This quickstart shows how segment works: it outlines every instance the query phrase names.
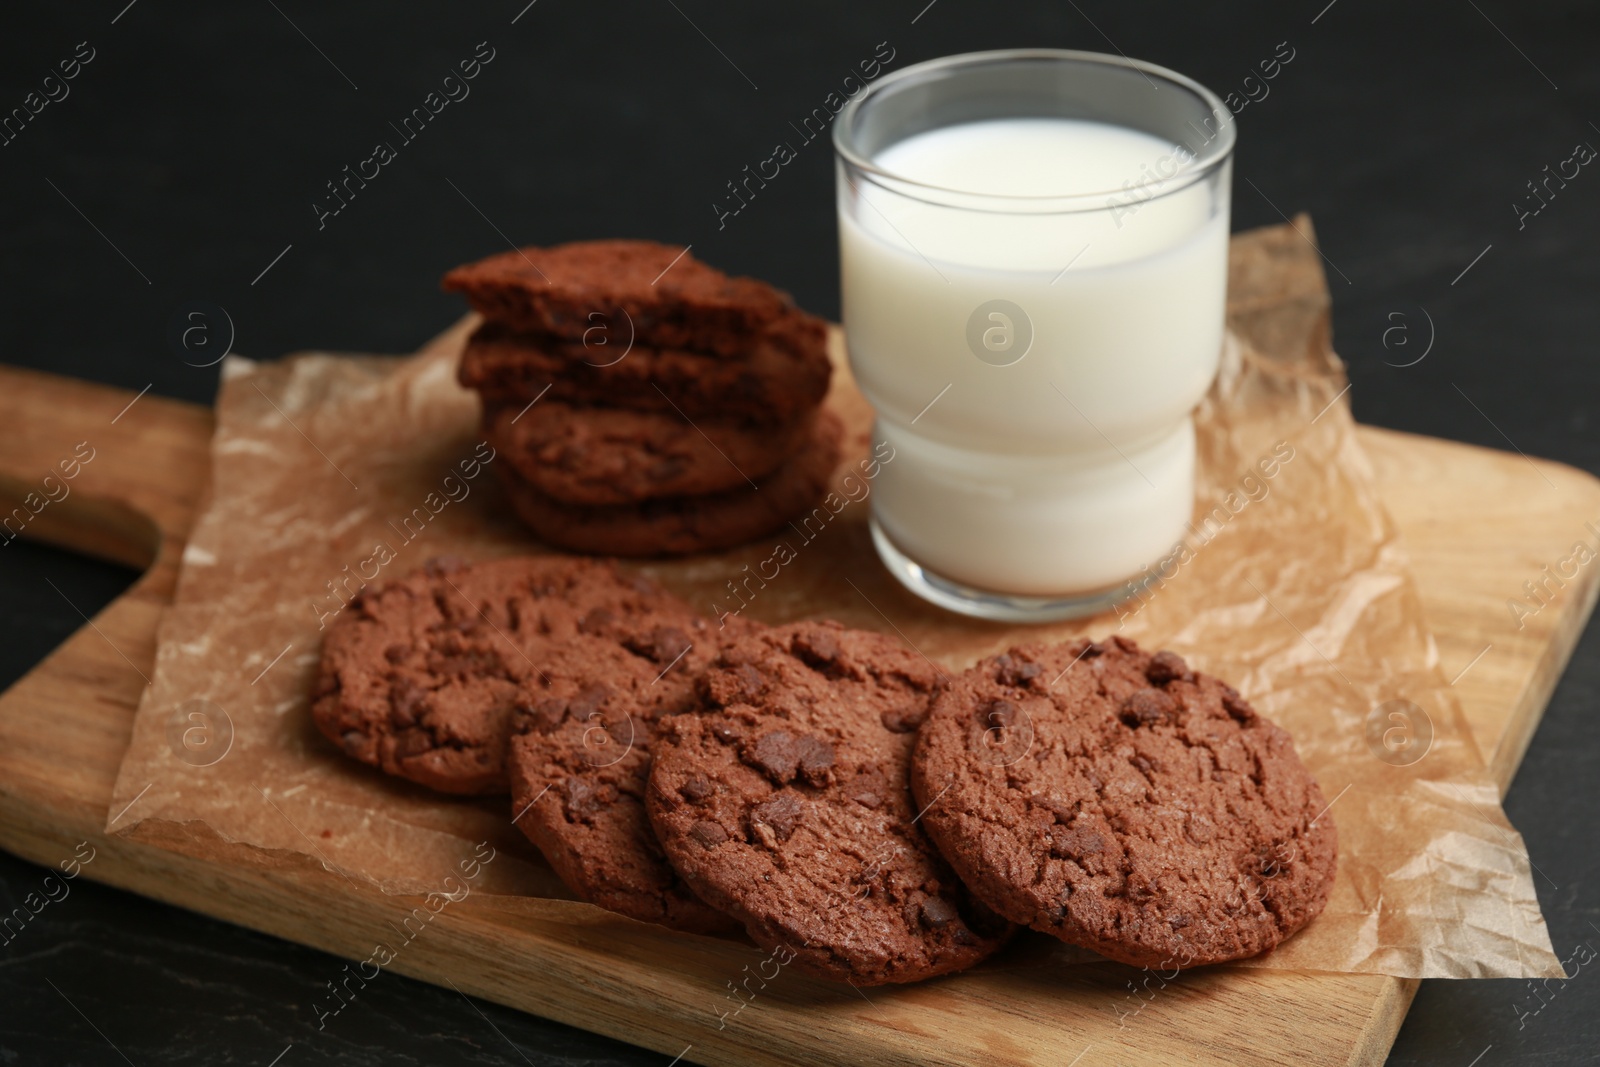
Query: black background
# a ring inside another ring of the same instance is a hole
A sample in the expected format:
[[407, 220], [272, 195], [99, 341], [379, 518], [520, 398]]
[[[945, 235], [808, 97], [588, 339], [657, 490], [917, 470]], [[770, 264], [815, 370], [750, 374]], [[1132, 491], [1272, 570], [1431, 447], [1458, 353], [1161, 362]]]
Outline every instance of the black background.
[[[1600, 146], [1600, 16], [1591, 5], [1474, 0], [1400, 7], [1368, 0], [1241, 4], [1018, 3], [971, 0], [718, 5], [699, 0], [538, 0], [513, 24], [525, 0], [467, 6], [251, 0], [227, 4], [100, 0], [92, 4], [11, 6], [0, 29], [0, 111], [14, 107], [85, 40], [96, 52], [63, 101], [48, 105], [0, 154], [0, 357], [8, 362], [209, 403], [217, 372], [187, 366], [166, 340], [175, 311], [195, 299], [225, 307], [237, 329], [234, 350], [261, 359], [304, 348], [407, 352], [455, 319], [463, 308], [436, 288], [444, 268], [519, 243], [630, 235], [693, 244], [697, 257], [780, 284], [816, 313], [838, 315], [830, 148], [819, 139], [721, 230], [713, 206], [727, 181], [760, 158], [885, 40], [897, 52], [892, 69], [939, 55], [994, 47], [1047, 46], [1123, 52], [1178, 69], [1228, 94], [1286, 41], [1296, 56], [1241, 113], [1234, 200], [1235, 229], [1280, 222], [1280, 212], [1311, 211], [1328, 261], [1337, 346], [1350, 365], [1354, 410], [1363, 421], [1560, 459], [1599, 472], [1595, 343], [1600, 175], [1587, 167], [1521, 228], [1513, 204], [1582, 142]], [[227, 1064], [309, 1063], [664, 1064], [670, 1059], [389, 975], [320, 1034], [309, 1003], [338, 965], [332, 958], [81, 881], [0, 954], [0, 1062]], [[1591, 627], [1559, 688], [1505, 805], [1543, 873], [1536, 883], [1559, 956], [1600, 941], [1594, 808], [1600, 748], [1590, 721], [1600, 680], [1600, 643]], [[1582, 972], [1520, 1025], [1526, 982], [1425, 982], [1390, 1060], [1400, 1064], [1590, 1063], [1600, 1059], [1600, 976]], [[18, 541], [0, 552], [0, 683], [16, 679], [82, 622], [44, 576], [91, 614], [130, 582], [131, 573]], [[496, 52], [463, 101], [451, 105], [322, 230], [312, 206], [345, 165], [353, 165], [483, 40]], [[0, 855], [0, 905], [7, 911], [40, 882], [40, 868]], [[1484, 499], [1484, 510], [1521, 507], [1513, 497]], [[1118, 1062], [1110, 1048], [1084, 1064]], [[1548, 491], [1530, 470], [1528, 493]]]

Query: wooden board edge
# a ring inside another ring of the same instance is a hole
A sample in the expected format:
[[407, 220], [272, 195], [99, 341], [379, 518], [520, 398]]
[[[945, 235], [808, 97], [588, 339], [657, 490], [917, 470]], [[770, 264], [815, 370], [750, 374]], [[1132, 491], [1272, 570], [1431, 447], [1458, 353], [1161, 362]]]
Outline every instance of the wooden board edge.
[[1548, 705], [1600, 599], [1600, 574], [1592, 568], [1584, 572], [1583, 581], [1576, 591], [1578, 595], [1567, 597], [1551, 639], [1545, 643], [1543, 651], [1519, 700], [1519, 709], [1508, 718], [1507, 726], [1487, 762], [1503, 798], [1509, 791], [1547, 709]]
[[1387, 1058], [1421, 983], [1420, 979], [1388, 977], [1371, 1013], [1363, 1024], [1348, 1061], [1349, 1067], [1382, 1067]]

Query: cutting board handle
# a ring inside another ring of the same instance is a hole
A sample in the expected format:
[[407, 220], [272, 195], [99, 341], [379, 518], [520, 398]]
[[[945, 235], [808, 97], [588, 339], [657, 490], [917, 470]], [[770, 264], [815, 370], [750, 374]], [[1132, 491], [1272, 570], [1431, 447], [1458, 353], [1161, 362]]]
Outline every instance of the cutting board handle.
[[0, 424], [7, 442], [0, 452], [0, 552], [19, 539], [37, 540], [143, 570], [170, 554], [175, 563], [208, 479], [212, 412], [197, 405], [20, 368], [0, 365]]

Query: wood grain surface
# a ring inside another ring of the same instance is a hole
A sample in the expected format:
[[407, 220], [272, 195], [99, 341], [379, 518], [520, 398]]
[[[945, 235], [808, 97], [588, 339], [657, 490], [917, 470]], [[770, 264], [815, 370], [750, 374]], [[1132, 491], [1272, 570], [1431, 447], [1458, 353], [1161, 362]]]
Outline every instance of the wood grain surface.
[[[1133, 1018], [1129, 989], [1138, 972], [1112, 964], [1055, 968], [1027, 957], [964, 979], [868, 993], [797, 977], [773, 985], [723, 1030], [714, 1021], [728, 974], [729, 947], [610, 917], [582, 905], [555, 908], [547, 921], [515, 920], [480, 896], [447, 908], [394, 959], [393, 970], [705, 1064], [841, 1063], [926, 1064], [1362, 1064], [1382, 1062], [1418, 983], [1380, 976], [1299, 974], [1214, 968], [1189, 973], [1151, 993]], [[99, 851], [87, 877], [357, 960], [419, 903], [354, 885], [332, 872], [288, 874], [240, 862], [204, 861], [105, 832], [112, 785], [153, 659], [156, 624], [170, 598], [185, 537], [203, 495], [212, 416], [200, 407], [128, 392], [0, 367], [0, 423], [10, 431], [0, 466], [0, 510], [19, 506], [81, 441], [96, 451], [61, 498], [30, 517], [22, 535], [146, 569], [140, 580], [0, 698], [0, 848], [52, 867], [87, 840]], [[1446, 676], [1455, 681], [1481, 747], [1503, 787], [1508, 784], [1594, 602], [1600, 569], [1585, 568], [1536, 612], [1517, 618], [1506, 603], [1560, 560], [1600, 517], [1600, 481], [1559, 464], [1365, 427], [1360, 436], [1412, 553]]]

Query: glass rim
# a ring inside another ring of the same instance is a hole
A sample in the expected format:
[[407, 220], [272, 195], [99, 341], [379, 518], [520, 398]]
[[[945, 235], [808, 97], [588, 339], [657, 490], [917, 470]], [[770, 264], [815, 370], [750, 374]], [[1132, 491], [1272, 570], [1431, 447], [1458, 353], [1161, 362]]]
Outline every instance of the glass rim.
[[[1020, 60], [1129, 69], [1187, 91], [1208, 107], [1211, 116], [1227, 116], [1218, 126], [1215, 140], [1203, 146], [1183, 172], [1161, 182], [1161, 188], [1149, 199], [1160, 199], [1193, 185], [1226, 164], [1233, 154], [1237, 137], [1233, 114], [1213, 91], [1188, 76], [1159, 65], [1121, 55], [1067, 49], [1017, 48], [955, 54], [921, 62], [892, 73], [872, 83], [845, 104], [833, 126], [832, 139], [836, 157], [877, 186], [926, 201], [917, 191], [963, 198], [969, 208], [988, 203], [988, 210], [1005, 211], [1007, 206], [1026, 212], [1038, 212], [1051, 202], [1067, 205], [1126, 194], [1126, 188], [1045, 194], [990, 194], [912, 179], [880, 166], [857, 150], [854, 143], [859, 111], [877, 96], [899, 84], [956, 69], [993, 65]], [[1059, 209], [1067, 211], [1096, 209], [1070, 206]]]

